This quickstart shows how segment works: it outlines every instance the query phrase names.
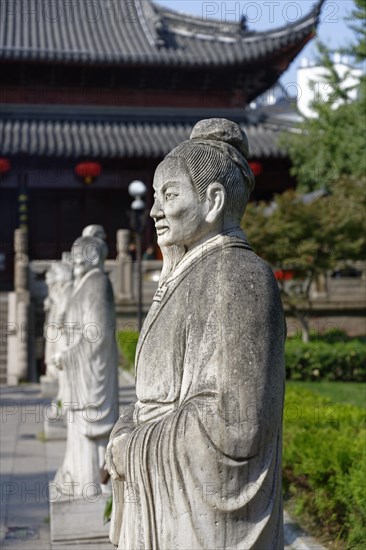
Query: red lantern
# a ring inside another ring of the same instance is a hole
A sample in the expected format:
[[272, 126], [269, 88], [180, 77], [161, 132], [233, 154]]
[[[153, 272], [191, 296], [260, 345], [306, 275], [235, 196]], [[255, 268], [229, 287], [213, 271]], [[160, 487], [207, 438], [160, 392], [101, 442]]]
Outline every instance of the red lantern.
[[0, 158], [0, 175], [3, 175], [9, 172], [11, 168], [11, 165], [8, 159], [4, 158]]
[[292, 280], [294, 277], [294, 272], [290, 270], [278, 270], [274, 272], [274, 273], [276, 280], [281, 281], [285, 281]]
[[257, 177], [262, 173], [263, 169], [263, 167], [261, 163], [257, 161], [252, 161], [254, 162], [249, 162], [249, 166], [251, 169], [255, 177]]
[[94, 178], [98, 177], [102, 173], [102, 168], [100, 164], [96, 162], [88, 161], [80, 163], [75, 167], [75, 171], [78, 176], [84, 179], [84, 183], [91, 184]]

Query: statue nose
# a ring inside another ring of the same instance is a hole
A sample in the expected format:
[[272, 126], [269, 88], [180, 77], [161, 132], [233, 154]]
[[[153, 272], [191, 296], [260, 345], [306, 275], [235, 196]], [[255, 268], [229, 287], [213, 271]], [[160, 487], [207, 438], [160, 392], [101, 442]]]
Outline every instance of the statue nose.
[[161, 205], [159, 201], [155, 200], [151, 210], [150, 212], [150, 216], [155, 219], [161, 219], [163, 216], [164, 218], [164, 213], [162, 209]]

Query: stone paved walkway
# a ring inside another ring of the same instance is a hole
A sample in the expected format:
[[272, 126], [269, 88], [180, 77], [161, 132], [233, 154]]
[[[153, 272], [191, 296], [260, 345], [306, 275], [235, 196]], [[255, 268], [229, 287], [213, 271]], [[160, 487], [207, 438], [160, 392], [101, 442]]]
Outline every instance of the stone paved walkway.
[[[40, 398], [40, 387], [36, 385], [25, 385], [18, 387], [1, 386], [0, 391], [0, 469], [1, 481], [0, 548], [6, 550], [11, 549], [34, 550], [112, 550], [113, 546], [108, 543], [88, 545], [81, 544], [67, 545], [52, 544], [50, 538], [48, 484], [54, 477], [55, 473], [63, 458], [65, 441], [44, 441], [43, 432], [43, 422], [48, 410], [49, 400]], [[289, 517], [285, 516], [286, 550], [319, 550], [323, 548], [294, 525]], [[120, 387], [120, 403], [130, 403], [134, 396], [134, 389], [132, 385]]]

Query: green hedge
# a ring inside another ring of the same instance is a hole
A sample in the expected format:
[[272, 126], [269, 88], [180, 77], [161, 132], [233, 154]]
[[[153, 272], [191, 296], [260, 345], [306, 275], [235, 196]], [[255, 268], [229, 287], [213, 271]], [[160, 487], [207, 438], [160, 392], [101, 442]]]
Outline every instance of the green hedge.
[[357, 339], [346, 342], [338, 342], [332, 343], [324, 341], [315, 341], [308, 343], [290, 339], [286, 343], [286, 378], [290, 380], [299, 380], [306, 381], [310, 380], [349, 381], [355, 381], [357, 382], [366, 380], [366, 344]]
[[309, 391], [290, 387], [286, 393], [284, 420], [284, 433], [283, 476], [285, 497], [290, 498], [294, 505], [294, 513], [300, 517], [307, 519], [318, 535], [323, 534], [326, 539], [343, 541], [342, 548], [366, 548], [365, 513], [366, 478], [365, 473], [365, 411], [361, 408], [334, 403], [330, 399], [318, 396]]
[[118, 332], [118, 342], [119, 348], [121, 352], [123, 362], [122, 367], [132, 373], [134, 372], [134, 365], [136, 348], [139, 335], [139, 332], [130, 330]]
[[321, 334], [315, 331], [310, 331], [311, 340], [314, 341], [320, 340], [329, 343], [333, 343], [348, 342], [353, 341], [366, 343], [366, 337], [364, 336], [351, 337], [347, 335], [344, 331], [338, 328], [330, 328], [325, 333]]

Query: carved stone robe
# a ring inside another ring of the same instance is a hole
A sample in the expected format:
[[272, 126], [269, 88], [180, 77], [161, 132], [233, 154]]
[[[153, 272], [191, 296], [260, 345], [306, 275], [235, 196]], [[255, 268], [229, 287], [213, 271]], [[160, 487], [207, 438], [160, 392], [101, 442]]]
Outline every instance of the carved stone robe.
[[285, 321], [278, 288], [270, 268], [256, 256], [243, 239], [220, 235], [187, 254], [164, 285], [158, 290], [140, 336], [136, 357], [137, 402], [131, 415], [126, 411], [117, 424], [111, 436], [129, 432], [126, 449], [126, 482], [114, 482], [114, 507], [110, 534], [112, 542], [122, 550], [208, 549], [251, 549], [266, 550], [283, 548], [283, 523], [281, 475], [282, 417], [283, 410]]
[[73, 285], [72, 280], [64, 282], [56, 282], [48, 287], [48, 296], [45, 302], [46, 317], [44, 326], [45, 348], [46, 375], [52, 378], [59, 378], [59, 383], [62, 376], [53, 363], [54, 356], [63, 350], [64, 346], [64, 338], [59, 335], [64, 322], [65, 314], [69, 299], [72, 293]]
[[51, 285], [48, 285], [48, 296], [44, 302], [45, 318], [44, 328], [45, 348], [46, 377], [58, 380], [58, 372], [56, 367], [53, 363], [54, 356], [57, 351], [59, 335], [57, 304], [57, 299], [56, 282]]
[[109, 435], [118, 416], [118, 354], [115, 336], [115, 308], [112, 287], [107, 275], [101, 270], [96, 268], [88, 272], [75, 287], [65, 317], [65, 325], [68, 335], [69, 345], [62, 353], [61, 360], [64, 376], [63, 395], [64, 405], [67, 410], [67, 443], [64, 461], [54, 480], [59, 483], [64, 492], [69, 493], [72, 483], [74, 496], [82, 496], [86, 486], [90, 486], [87, 494], [100, 493], [100, 470], [104, 463], [104, 455]]

